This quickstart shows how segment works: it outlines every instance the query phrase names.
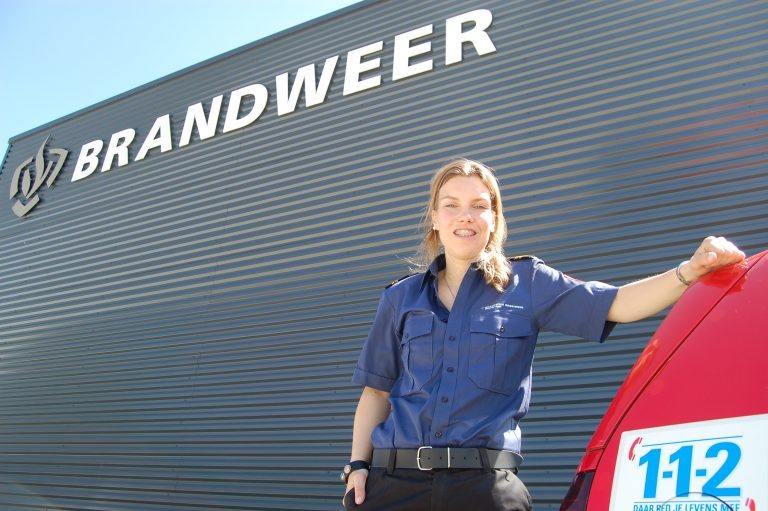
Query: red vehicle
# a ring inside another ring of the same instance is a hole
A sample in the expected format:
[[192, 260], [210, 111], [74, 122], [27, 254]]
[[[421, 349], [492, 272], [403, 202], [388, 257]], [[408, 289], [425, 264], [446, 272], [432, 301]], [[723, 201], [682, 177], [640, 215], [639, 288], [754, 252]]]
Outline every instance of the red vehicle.
[[768, 511], [768, 251], [751, 257], [745, 263], [712, 273], [690, 287], [676, 304], [650, 341], [623, 383], [588, 445], [560, 511]]

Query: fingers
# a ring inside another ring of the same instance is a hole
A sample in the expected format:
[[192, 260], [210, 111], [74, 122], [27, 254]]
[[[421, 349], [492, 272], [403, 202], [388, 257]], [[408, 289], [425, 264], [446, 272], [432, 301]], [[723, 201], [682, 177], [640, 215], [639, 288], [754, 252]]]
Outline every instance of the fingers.
[[364, 501], [366, 496], [365, 493], [365, 488], [368, 474], [368, 470], [362, 469], [354, 472], [350, 477], [350, 479], [354, 478], [354, 487], [355, 503], [360, 506]]
[[350, 490], [355, 489], [353, 493], [356, 505], [361, 505], [364, 501], [366, 496], [365, 492], [365, 488], [368, 474], [368, 470], [361, 469], [353, 472], [349, 476], [345, 492], [345, 496]]
[[747, 256], [731, 242], [723, 237], [718, 237], [710, 236], [704, 239], [690, 260], [691, 267], [698, 276], [702, 275], [719, 268], [742, 262]]
[[710, 236], [703, 241], [701, 246], [702, 252], [706, 253], [706, 262], [710, 265], [718, 266], [719, 267], [737, 263], [744, 260], [745, 254], [740, 250], [730, 241], [723, 237], [718, 237]]

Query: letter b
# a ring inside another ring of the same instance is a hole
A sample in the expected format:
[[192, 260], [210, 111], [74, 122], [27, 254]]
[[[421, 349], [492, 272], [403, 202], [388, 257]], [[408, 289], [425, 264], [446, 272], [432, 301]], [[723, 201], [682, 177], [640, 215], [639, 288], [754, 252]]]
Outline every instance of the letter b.
[[97, 139], [82, 146], [71, 180], [73, 182], [83, 179], [89, 176], [95, 171], [98, 166], [99, 162], [98, 156], [104, 145], [103, 141]]

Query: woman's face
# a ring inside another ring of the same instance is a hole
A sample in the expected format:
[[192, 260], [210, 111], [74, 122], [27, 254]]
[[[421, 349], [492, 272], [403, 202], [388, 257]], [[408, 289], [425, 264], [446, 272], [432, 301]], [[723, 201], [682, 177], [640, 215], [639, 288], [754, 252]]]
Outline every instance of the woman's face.
[[451, 259], [472, 262], [476, 261], [487, 245], [494, 228], [494, 213], [491, 206], [491, 194], [478, 176], [455, 176], [444, 183], [438, 194], [437, 206], [432, 212], [433, 225], [438, 232], [440, 240], [444, 247], [447, 259]]

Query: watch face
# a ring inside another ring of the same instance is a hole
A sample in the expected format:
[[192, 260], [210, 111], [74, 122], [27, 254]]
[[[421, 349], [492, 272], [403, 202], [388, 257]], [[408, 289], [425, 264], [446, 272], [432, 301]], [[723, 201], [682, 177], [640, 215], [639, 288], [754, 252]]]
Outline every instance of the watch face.
[[348, 479], [348, 477], [351, 471], [351, 465], [347, 464], [348, 465], [345, 465], [340, 476], [341, 481], [346, 484]]

